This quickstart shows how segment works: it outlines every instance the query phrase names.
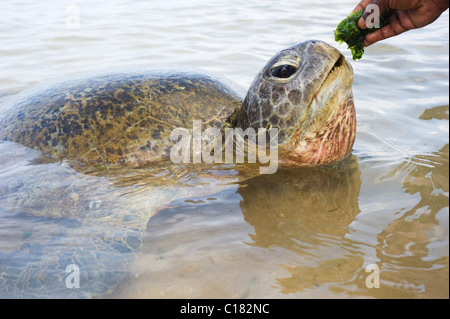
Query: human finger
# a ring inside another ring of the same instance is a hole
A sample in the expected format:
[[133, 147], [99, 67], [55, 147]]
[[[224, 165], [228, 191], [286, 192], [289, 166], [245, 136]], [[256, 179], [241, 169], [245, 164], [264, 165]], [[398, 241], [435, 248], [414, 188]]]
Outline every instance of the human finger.
[[399, 11], [390, 17], [388, 24], [382, 28], [374, 32], [367, 35], [364, 42], [365, 47], [369, 46], [377, 42], [400, 34], [415, 28], [413, 24], [410, 19], [407, 11]]
[[[374, 5], [378, 6], [379, 12], [379, 16], [381, 16], [389, 7], [389, 0], [374, 0], [367, 4], [365, 8], [370, 4], [370, 5]], [[366, 10], [361, 17], [358, 22], [358, 27], [361, 29], [367, 29], [366, 20], [373, 12], [370, 10], [371, 11]]]
[[353, 10], [352, 12], [360, 11], [365, 9], [367, 6], [369, 4], [373, 1], [371, 0], [362, 0]]

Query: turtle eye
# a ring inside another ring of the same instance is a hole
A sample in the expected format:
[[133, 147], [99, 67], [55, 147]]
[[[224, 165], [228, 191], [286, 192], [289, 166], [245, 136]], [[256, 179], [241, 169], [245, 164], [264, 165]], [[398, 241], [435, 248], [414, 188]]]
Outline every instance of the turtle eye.
[[292, 76], [297, 70], [298, 68], [288, 64], [283, 64], [285, 65], [280, 65], [273, 68], [272, 67], [271, 74], [272, 76], [278, 78], [288, 78]]

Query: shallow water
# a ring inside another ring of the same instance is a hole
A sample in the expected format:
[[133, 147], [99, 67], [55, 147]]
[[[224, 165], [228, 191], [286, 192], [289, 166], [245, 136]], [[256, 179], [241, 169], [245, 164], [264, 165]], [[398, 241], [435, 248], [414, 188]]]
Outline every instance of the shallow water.
[[[280, 170], [276, 174], [256, 176], [239, 167], [159, 168], [155, 171], [102, 173], [97, 176], [77, 173], [66, 163], [36, 163], [39, 153], [12, 143], [0, 143], [0, 270], [0, 297], [84, 297], [83, 288], [98, 296], [121, 298], [299, 298], [449, 298], [449, 201], [448, 72], [449, 70], [448, 10], [439, 20], [424, 29], [412, 31], [368, 48], [362, 60], [352, 63], [355, 73], [354, 92], [358, 124], [357, 138], [351, 158], [333, 168]], [[303, 1], [165, 1], [52, 1], [13, 1], [0, 4], [0, 101], [14, 98], [15, 94], [36, 84], [82, 72], [140, 65], [181, 65], [201, 68], [234, 81], [246, 90], [254, 76], [273, 54], [297, 42], [309, 39], [321, 39], [337, 47], [350, 59], [350, 51], [334, 42], [332, 30], [355, 7], [356, 1], [329, 1], [325, 4]], [[80, 289], [67, 289], [58, 274], [46, 273], [44, 265], [65, 266], [70, 263], [80, 264]], [[380, 270], [380, 288], [368, 288], [366, 266], [376, 263]], [[46, 294], [37, 282], [48, 275]], [[71, 16], [79, 10], [79, 26]], [[92, 277], [82, 277], [86, 270]], [[105, 271], [96, 272], [100, 264]]]

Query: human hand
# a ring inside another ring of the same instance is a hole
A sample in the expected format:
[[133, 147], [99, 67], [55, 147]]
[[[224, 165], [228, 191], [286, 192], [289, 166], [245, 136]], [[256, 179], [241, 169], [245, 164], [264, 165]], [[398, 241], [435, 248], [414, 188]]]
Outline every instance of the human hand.
[[[389, 8], [391, 13], [388, 24], [380, 29], [367, 35], [364, 42], [364, 46], [366, 47], [380, 41], [400, 34], [413, 29], [421, 28], [433, 22], [445, 11], [449, 8], [449, 0], [366, 0], [362, 0], [355, 8], [352, 12], [363, 10], [370, 4], [378, 5], [380, 11], [380, 15]], [[366, 11], [358, 22], [358, 25], [362, 30], [367, 28], [365, 20], [371, 13]]]

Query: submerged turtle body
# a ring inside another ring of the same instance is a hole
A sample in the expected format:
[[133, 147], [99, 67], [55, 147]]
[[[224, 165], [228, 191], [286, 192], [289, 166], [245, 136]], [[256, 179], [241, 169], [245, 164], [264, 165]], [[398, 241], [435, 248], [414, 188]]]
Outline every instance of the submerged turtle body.
[[[38, 151], [20, 167], [20, 178], [14, 175], [14, 163], [9, 164], [11, 172], [9, 179], [0, 181], [0, 217], [17, 221], [14, 227], [25, 229], [18, 241], [22, 245], [8, 251], [0, 251], [0, 297], [89, 297], [109, 292], [120, 282], [140, 245], [149, 218], [175, 198], [195, 197], [201, 194], [217, 192], [235, 182], [234, 177], [221, 183], [221, 173], [214, 174], [214, 168], [209, 167], [208, 173], [199, 173], [204, 166], [173, 165], [168, 159], [175, 141], [169, 137], [175, 128], [191, 129], [194, 121], [201, 121], [202, 128], [254, 130], [276, 128], [279, 132], [276, 141], [279, 152], [279, 164], [285, 167], [334, 163], [346, 157], [351, 151], [355, 137], [356, 121], [351, 87], [353, 79], [352, 68], [338, 50], [321, 41], [308, 41], [288, 48], [275, 55], [255, 78], [244, 99], [235, 87], [202, 72], [192, 71], [143, 71], [115, 72], [76, 79], [30, 90], [17, 98], [0, 115], [0, 150], [12, 148], [10, 141]], [[84, 285], [79, 290], [65, 288], [66, 267], [71, 264], [79, 265]], [[37, 161], [37, 152], [60, 161], [40, 161], [41, 165], [27, 165]], [[257, 174], [253, 169], [243, 172], [246, 179]], [[10, 155], [0, 158], [0, 162], [9, 160]], [[225, 170], [235, 169], [225, 164]]]
[[[35, 164], [41, 153], [12, 142], [0, 142], [0, 166], [2, 173], [0, 185], [0, 298], [89, 298], [106, 296], [129, 276], [129, 270], [144, 240], [149, 219], [176, 199], [213, 194], [234, 186], [236, 175], [227, 173], [227, 168], [217, 168], [218, 175], [197, 174], [187, 167], [172, 165], [134, 169], [101, 171], [97, 175], [80, 173], [65, 161]], [[79, 276], [78, 287], [73, 287], [75, 268]]]
[[169, 139], [171, 131], [178, 127], [192, 127], [193, 120], [202, 120], [205, 126], [221, 128], [236, 108], [240, 106], [242, 99], [231, 87], [221, 82], [216, 78], [201, 72], [151, 70], [147, 71], [118, 72], [65, 82], [38, 90], [34, 89], [12, 105], [9, 113], [0, 117], [0, 139], [13, 141], [38, 150], [55, 158], [76, 158], [99, 164], [121, 164], [137, 166], [163, 159], [168, 159], [173, 142]]

